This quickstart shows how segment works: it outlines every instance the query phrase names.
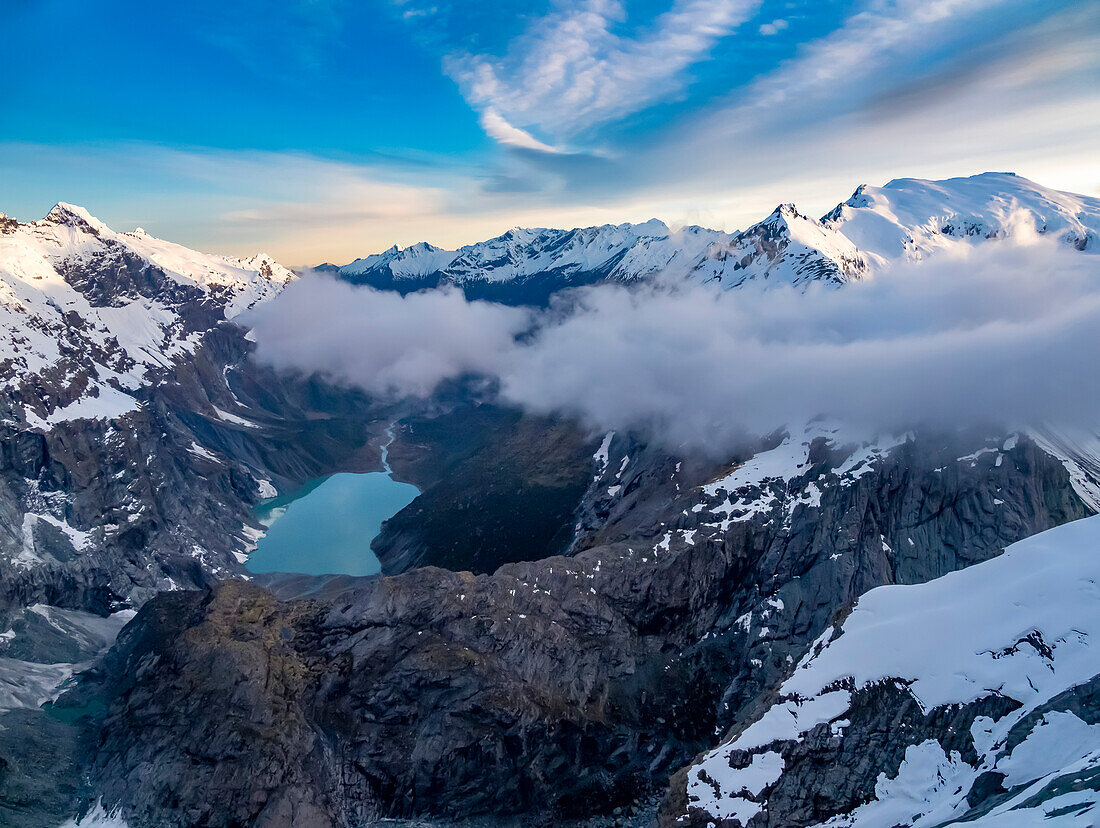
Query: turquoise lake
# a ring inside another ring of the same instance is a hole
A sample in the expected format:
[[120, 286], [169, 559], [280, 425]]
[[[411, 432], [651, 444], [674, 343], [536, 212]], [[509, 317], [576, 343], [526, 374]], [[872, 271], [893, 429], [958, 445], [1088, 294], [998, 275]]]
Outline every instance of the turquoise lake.
[[247, 561], [247, 568], [254, 573], [284, 572], [313, 575], [342, 574], [360, 576], [380, 573], [379, 561], [370, 548], [370, 544], [380, 531], [382, 523], [413, 501], [420, 492], [415, 486], [392, 479], [384, 451], [383, 460], [387, 471], [361, 474], [341, 473], [311, 481], [291, 495], [272, 498], [257, 507], [257, 515], [269, 528]]

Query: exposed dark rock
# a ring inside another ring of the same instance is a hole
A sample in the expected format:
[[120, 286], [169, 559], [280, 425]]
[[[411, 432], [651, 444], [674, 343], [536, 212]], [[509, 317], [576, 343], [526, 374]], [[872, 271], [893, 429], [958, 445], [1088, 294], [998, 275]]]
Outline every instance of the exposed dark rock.
[[82, 761], [83, 752], [80, 748], [81, 728], [71, 722], [42, 710], [17, 709], [0, 714], [0, 823], [9, 828], [56, 828], [66, 818], [83, 811], [89, 804], [87, 788]]
[[490, 572], [506, 562], [539, 559], [562, 553], [573, 539], [575, 514], [591, 479], [590, 460], [594, 446], [579, 429], [570, 423], [520, 415], [518, 411], [486, 405], [463, 406], [439, 416], [404, 419], [398, 440], [391, 452], [391, 461], [399, 478], [410, 479], [423, 489], [420, 497], [384, 524], [382, 532], [371, 544], [386, 573], [398, 573], [416, 566], [432, 565], [478, 573]]
[[[957, 462], [960, 446], [938, 440], [901, 444], [844, 485], [824, 485], [820, 506], [803, 506], [798, 481], [786, 485], [797, 508], [784, 501], [709, 538], [711, 514], [683, 509], [701, 496], [682, 466], [670, 493], [664, 471], [644, 471], [631, 508], [617, 512], [595, 534], [619, 535], [633, 522], [628, 541], [590, 546], [572, 556], [505, 565], [489, 576], [422, 567], [391, 578], [326, 580], [311, 599], [284, 601], [254, 586], [226, 582], [207, 594], [165, 594], [146, 606], [105, 663], [99, 691], [109, 703], [93, 774], [109, 803], [120, 803], [134, 824], [232, 825], [300, 812], [319, 824], [344, 826], [377, 816], [451, 818], [536, 814], [549, 821], [611, 813], [663, 787], [670, 774], [763, 701], [809, 644], [855, 597], [876, 584], [926, 579], [996, 554], [1008, 542], [1085, 512], [1059, 464], [1023, 440], [999, 462]], [[887, 687], [868, 697], [864, 708], [873, 738], [859, 774], [835, 788], [835, 802], [802, 801], [794, 788], [788, 813], [803, 821], [866, 797], [876, 769], [899, 758], [890, 729], [918, 715]], [[677, 514], [700, 535], [690, 544], [678, 534], [662, 546], [665, 529], [645, 522]], [[824, 731], [805, 743], [804, 767], [820, 773], [818, 755], [830, 738]], [[812, 481], [841, 458], [815, 447]], [[912, 542], [921, 553], [897, 553], [882, 538]], [[956, 730], [980, 710], [951, 712]], [[1005, 500], [995, 509], [988, 499], [999, 488]], [[925, 724], [938, 733], [946, 724], [936, 719]]]

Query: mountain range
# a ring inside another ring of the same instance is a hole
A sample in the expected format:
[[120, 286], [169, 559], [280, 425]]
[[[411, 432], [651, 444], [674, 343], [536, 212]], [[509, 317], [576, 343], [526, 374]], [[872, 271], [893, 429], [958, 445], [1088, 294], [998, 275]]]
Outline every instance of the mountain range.
[[802, 215], [792, 203], [778, 206], [769, 216], [744, 231], [729, 233], [689, 225], [674, 231], [660, 221], [565, 230], [516, 228], [496, 238], [448, 251], [425, 242], [364, 257], [343, 266], [320, 266], [354, 283], [407, 292], [447, 284], [460, 286], [469, 298], [483, 298], [515, 304], [541, 304], [563, 288], [609, 281], [629, 283], [658, 277], [713, 282], [729, 289], [750, 282], [797, 285], [816, 280], [838, 285], [871, 276], [896, 260], [916, 261], [954, 244], [1003, 237], [1028, 230], [1055, 236], [1080, 250], [1096, 252], [1098, 199], [1050, 190], [1013, 174], [989, 173], [969, 178], [936, 182], [911, 179], [894, 180], [883, 187], [860, 186], [850, 198], [819, 219]]
[[[989, 173], [937, 182], [901, 178], [879, 188], [864, 186], [818, 221], [785, 204], [749, 229], [732, 234], [693, 226], [671, 231], [662, 221], [561, 230], [516, 228], [496, 238], [448, 252], [425, 242], [402, 249], [395, 247], [339, 267], [324, 265], [317, 268], [351, 282], [404, 293], [447, 285], [459, 286], [468, 296], [515, 304], [543, 304], [563, 289], [605, 282], [635, 283], [655, 279], [712, 283], [728, 289], [751, 283], [800, 286], [814, 281], [834, 285], [870, 278], [896, 261], [919, 261], [944, 249], [1030, 232], [1053, 236], [1083, 252], [1096, 253], [1100, 231], [1100, 199], [1055, 191], [1008, 173]], [[243, 259], [203, 254], [150, 236], [142, 230], [117, 234], [82, 208], [60, 202], [44, 219], [24, 224], [0, 214], [0, 351], [9, 384], [50, 376], [50, 387], [21, 394], [28, 417], [59, 419], [87, 412], [120, 413], [136, 405], [128, 393], [193, 349], [205, 331], [278, 294], [296, 275], [264, 254]]]
[[[448, 384], [423, 402], [374, 397], [321, 376], [288, 375], [257, 362], [246, 313], [300, 277], [267, 257], [208, 256], [137, 232], [117, 233], [79, 207], [60, 203], [44, 219], [23, 223], [0, 215], [0, 820], [14, 826], [104, 825], [355, 826], [388, 819], [399, 824], [701, 826], [1091, 825], [1100, 811], [1100, 659], [1096, 654], [1100, 429], [1003, 426], [871, 435], [828, 420], [788, 423], [733, 450], [702, 452], [512, 409], [479, 388]], [[519, 230], [451, 252], [424, 243], [321, 269], [349, 282], [403, 293], [452, 285], [472, 298], [543, 307], [563, 290], [606, 282], [837, 288], [876, 277], [901, 260], [931, 267], [943, 251], [1037, 233], [1086, 258], [1098, 252], [1100, 199], [1054, 191], [1008, 173], [937, 182], [903, 179], [857, 192], [818, 221], [786, 205], [739, 234], [647, 223], [567, 230]], [[252, 575], [244, 564], [264, 529], [254, 507], [328, 473], [379, 471], [384, 440], [395, 475], [423, 492], [373, 539], [382, 577]]]

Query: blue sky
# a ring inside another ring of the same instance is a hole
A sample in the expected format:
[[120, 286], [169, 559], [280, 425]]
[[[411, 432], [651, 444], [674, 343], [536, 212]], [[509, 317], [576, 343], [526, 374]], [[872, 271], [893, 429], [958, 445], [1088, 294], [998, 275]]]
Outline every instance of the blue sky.
[[1095, 3], [997, 0], [509, 0], [493, 3], [438, 0], [199, 0], [184, 4], [11, 0], [4, 9], [5, 46], [0, 59], [0, 210], [25, 219], [41, 216], [58, 200], [80, 203], [121, 230], [136, 226], [194, 247], [243, 254], [265, 249], [291, 264], [346, 259], [424, 238], [447, 246], [476, 241], [517, 225], [559, 225], [662, 219], [734, 229], [762, 217], [779, 201], [794, 201], [811, 213], [823, 212], [860, 184], [904, 176], [940, 177], [1007, 168], [1060, 188], [1096, 194], [1100, 181], [1100, 11]]

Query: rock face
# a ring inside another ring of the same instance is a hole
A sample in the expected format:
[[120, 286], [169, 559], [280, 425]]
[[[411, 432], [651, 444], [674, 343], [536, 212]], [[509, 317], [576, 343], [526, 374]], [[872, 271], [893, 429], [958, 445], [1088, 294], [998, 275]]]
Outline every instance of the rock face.
[[[626, 628], [593, 599], [583, 603], [578, 594], [561, 610], [541, 594], [501, 601], [528, 574], [520, 568], [514, 574], [476, 580], [468, 575], [423, 569], [336, 598], [336, 603], [278, 602], [257, 588], [235, 583], [221, 584], [209, 598], [190, 593], [152, 601], [143, 612], [143, 624], [130, 627], [106, 667], [112, 675], [138, 676], [112, 689], [112, 706], [94, 772], [108, 801], [121, 799], [137, 824], [280, 824], [281, 814], [310, 814], [324, 824], [356, 825], [383, 815], [516, 814], [539, 804], [562, 816], [584, 811], [594, 802], [629, 801], [634, 791], [618, 789], [600, 751], [615, 740], [622, 744], [616, 764], [631, 764], [639, 711], [618, 708], [603, 673], [620, 676], [633, 662]], [[163, 726], [142, 733], [130, 728], [133, 714], [155, 710]], [[131, 762], [156, 755], [138, 782]], [[606, 646], [624, 651], [619, 665], [606, 662]], [[180, 801], [178, 815], [163, 812], [164, 801]], [[219, 674], [211, 685], [198, 677], [210, 669]], [[129, 631], [145, 630], [141, 641], [131, 640]], [[179, 684], [161, 683], [169, 675], [179, 676]]]
[[147, 604], [122, 636], [89, 692], [102, 699], [109, 712], [99, 724], [92, 777], [107, 806], [118, 805], [133, 824], [277, 824], [291, 814], [303, 824], [350, 825], [380, 816], [458, 818], [538, 814], [550, 822], [607, 813], [662, 789], [670, 774], [765, 700], [846, 605], [875, 585], [924, 581], [993, 556], [1015, 539], [1087, 514], [1063, 466], [1024, 437], [975, 452], [971, 436], [855, 446], [832, 434], [777, 435], [772, 447], [730, 471], [687, 467], [612, 437], [597, 452], [592, 493], [622, 485], [604, 523], [570, 556], [508, 565], [483, 576], [425, 567], [392, 577], [333, 585], [307, 599], [280, 599], [259, 588], [230, 581], [207, 593], [162, 594]]
[[61, 203], [41, 222], [9, 222], [0, 236], [0, 358], [3, 362], [0, 432], [0, 622], [36, 603], [103, 614], [137, 605], [161, 589], [200, 587], [243, 572], [242, 562], [260, 532], [251, 507], [277, 485], [287, 487], [328, 470], [370, 468], [377, 462], [373, 449], [360, 454], [387, 421], [360, 393], [334, 390], [317, 381], [282, 378], [251, 363], [247, 330], [235, 321], [244, 310], [275, 295], [294, 275], [262, 256], [244, 260], [204, 255], [138, 232], [116, 233], [80, 208]]
[[710, 594], [703, 592], [681, 611], [693, 623], [708, 619], [699, 636], [720, 632], [737, 668], [723, 694], [718, 720], [724, 730], [756, 696], [788, 674], [808, 642], [827, 626], [833, 615], [872, 587], [889, 583], [920, 583], [985, 560], [1020, 538], [1093, 512], [1095, 507], [1081, 499], [1066, 468], [1026, 437], [989, 440], [977, 434], [856, 442], [826, 424], [813, 424], [801, 433], [777, 435], [753, 456], [726, 473], [659, 460], [613, 435], [596, 466], [602, 468], [589, 499], [589, 521], [604, 521], [580, 543], [625, 545], [633, 559], [665, 563], [680, 548], [703, 560], [720, 555], [727, 563]]
[[[0, 353], [4, 361], [3, 421], [0, 425], [0, 613], [38, 602], [105, 613], [134, 595], [138, 601], [171, 584], [198, 585], [238, 570], [233, 553], [246, 550], [247, 507], [259, 494], [257, 471], [202, 447], [201, 419], [221, 420], [214, 401], [235, 409], [224, 368], [248, 353], [243, 330], [229, 321], [247, 307], [275, 294], [293, 275], [264, 258], [247, 261], [204, 256], [139, 233], [116, 234], [81, 208], [60, 204], [42, 221], [11, 226], [0, 237]], [[206, 478], [196, 499], [192, 483], [196, 474]]]

